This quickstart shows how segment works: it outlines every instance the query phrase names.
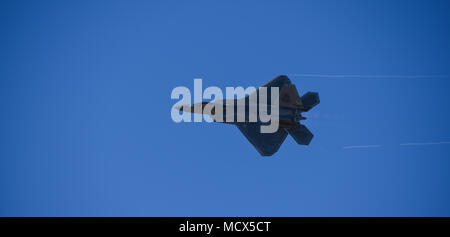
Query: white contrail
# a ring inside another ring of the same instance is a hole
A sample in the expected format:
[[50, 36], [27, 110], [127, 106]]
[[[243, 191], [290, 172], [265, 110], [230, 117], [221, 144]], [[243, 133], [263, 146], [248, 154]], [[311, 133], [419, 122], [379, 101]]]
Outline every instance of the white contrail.
[[[433, 145], [437, 145], [450, 144], [450, 141], [443, 141], [441, 142], [431, 142], [413, 143], [404, 143], [398, 144], [401, 146], [422, 146]], [[350, 146], [343, 146], [342, 149], [357, 149], [374, 148], [378, 148], [382, 146], [380, 145], [354, 145]]]
[[382, 146], [380, 145], [359, 145], [357, 146], [345, 146], [341, 148], [344, 149], [357, 149], [372, 148], [377, 148]]
[[418, 146], [435, 145], [446, 144], [450, 144], [450, 142], [449, 141], [446, 141], [442, 142], [432, 142], [416, 143], [403, 143], [399, 145], [401, 146]]
[[378, 75], [358, 74], [287, 74], [290, 76], [294, 77], [298, 77], [329, 78], [355, 78], [376, 79], [396, 79], [394, 78], [403, 79], [417, 79], [438, 78], [447, 78], [450, 76], [446, 75]]

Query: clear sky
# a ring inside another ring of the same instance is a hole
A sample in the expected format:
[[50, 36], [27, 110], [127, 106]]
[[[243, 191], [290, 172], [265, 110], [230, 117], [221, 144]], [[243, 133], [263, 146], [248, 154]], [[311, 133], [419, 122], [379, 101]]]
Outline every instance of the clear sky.
[[[0, 215], [5, 216], [449, 216], [450, 212], [450, 124], [449, 102], [450, 74], [450, 1], [310, 1], [0, 1], [0, 120]], [[193, 88], [193, 78], [203, 78], [203, 86], [260, 86], [279, 74], [287, 74], [302, 94], [308, 91], [318, 91], [322, 103], [306, 114], [305, 125], [316, 135], [309, 146], [298, 146], [290, 136], [273, 157], [261, 157], [235, 126], [220, 124], [171, 122], [170, 109], [176, 101], [170, 99], [171, 90], [178, 85]]]

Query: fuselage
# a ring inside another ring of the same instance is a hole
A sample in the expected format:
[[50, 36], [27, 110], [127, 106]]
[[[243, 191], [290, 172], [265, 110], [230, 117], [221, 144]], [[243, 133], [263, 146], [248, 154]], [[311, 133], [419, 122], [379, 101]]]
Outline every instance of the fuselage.
[[[293, 127], [299, 127], [299, 121], [306, 119], [301, 114], [302, 110], [299, 108], [294, 108], [283, 106], [278, 106], [278, 117], [276, 114], [276, 109], [270, 104], [264, 104], [248, 103], [248, 101], [240, 100], [224, 100], [219, 102], [204, 102], [192, 105], [191, 106], [191, 112], [196, 113], [200, 112], [208, 115], [216, 122], [231, 124], [248, 123], [268, 122], [268, 119], [272, 120], [277, 119], [279, 120], [280, 127], [288, 128]], [[222, 108], [222, 113], [220, 112], [218, 108]], [[194, 108], [198, 106], [196, 111]]]

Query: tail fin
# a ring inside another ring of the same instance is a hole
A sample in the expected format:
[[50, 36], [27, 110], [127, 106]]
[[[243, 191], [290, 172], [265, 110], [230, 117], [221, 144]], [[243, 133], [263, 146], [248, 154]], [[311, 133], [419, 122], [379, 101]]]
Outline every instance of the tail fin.
[[301, 99], [303, 106], [303, 111], [306, 112], [308, 111], [315, 106], [320, 103], [320, 101], [319, 96], [317, 92], [308, 92], [302, 96]]
[[298, 144], [303, 145], [309, 145], [313, 137], [313, 135], [305, 126], [300, 124], [300, 126], [296, 128], [290, 128], [286, 129], [289, 133], [294, 139]]

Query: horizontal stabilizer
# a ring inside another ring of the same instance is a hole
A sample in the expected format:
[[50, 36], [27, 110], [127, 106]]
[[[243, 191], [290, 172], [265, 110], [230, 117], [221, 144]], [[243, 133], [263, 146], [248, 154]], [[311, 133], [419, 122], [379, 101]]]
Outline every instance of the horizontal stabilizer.
[[288, 128], [287, 130], [297, 143], [301, 145], [308, 145], [311, 141], [313, 137], [313, 134], [303, 125], [298, 126], [300, 127], [294, 128]]
[[303, 111], [308, 111], [315, 106], [320, 103], [320, 101], [319, 96], [317, 92], [308, 92], [302, 96], [301, 99], [304, 108]]

